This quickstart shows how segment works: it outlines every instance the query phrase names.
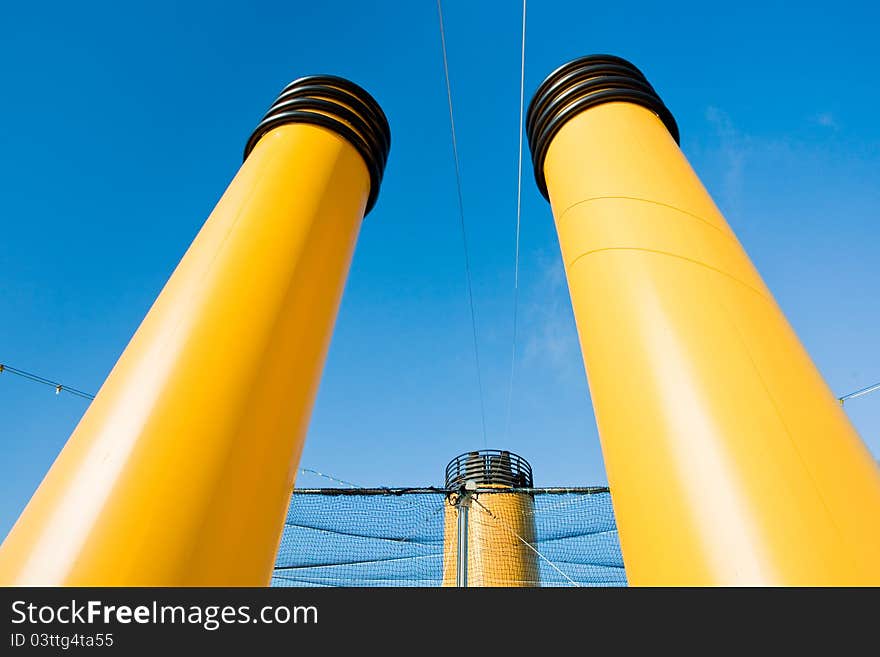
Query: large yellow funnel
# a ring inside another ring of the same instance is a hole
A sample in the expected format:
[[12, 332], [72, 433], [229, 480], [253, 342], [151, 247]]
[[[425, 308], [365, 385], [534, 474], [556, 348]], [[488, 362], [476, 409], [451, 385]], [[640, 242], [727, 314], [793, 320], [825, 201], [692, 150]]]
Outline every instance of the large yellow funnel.
[[270, 577], [314, 399], [362, 218], [375, 202], [390, 144], [389, 126], [379, 106], [362, 88], [342, 79], [324, 76], [298, 79], [284, 90], [248, 142], [244, 164], [165, 286], [86, 413], [0, 549], [0, 583], [19, 585], [267, 585]]
[[813, 585], [880, 584], [880, 477], [877, 467], [733, 233], [679, 149], [676, 122], [640, 71], [627, 61], [606, 55], [575, 60], [550, 75], [537, 91], [528, 110], [527, 127], [538, 186], [552, 205], [605, 460], [629, 583], [638, 585], [731, 584]]
[[[467, 566], [466, 587], [527, 587], [539, 585], [537, 557], [531, 546], [535, 541], [534, 500], [530, 493], [519, 489], [533, 487], [531, 467], [524, 459], [506, 451], [481, 450], [464, 454], [451, 461], [446, 470], [446, 488], [452, 492], [447, 499], [444, 528], [444, 565], [443, 586], [463, 585], [458, 568]], [[459, 537], [462, 531], [466, 532], [466, 559], [461, 558], [462, 547]], [[464, 523], [460, 522], [463, 512], [468, 520]]]

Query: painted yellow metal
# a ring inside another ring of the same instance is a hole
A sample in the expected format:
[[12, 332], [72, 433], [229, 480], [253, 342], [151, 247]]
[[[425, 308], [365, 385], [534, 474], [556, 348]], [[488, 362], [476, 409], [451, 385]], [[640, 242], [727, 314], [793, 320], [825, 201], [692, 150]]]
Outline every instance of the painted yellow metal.
[[880, 585], [880, 474], [871, 456], [817, 370], [739, 242], [661, 120], [648, 108], [629, 102], [604, 102], [573, 115], [551, 139], [544, 168], [600, 435], [629, 583], [640, 585]]
[[[519, 492], [513, 493], [485, 492], [490, 488], [506, 488], [498, 485], [482, 484], [482, 492], [474, 492], [468, 518], [468, 587], [531, 587], [539, 585], [537, 555], [522, 540], [535, 544], [534, 501], [530, 494]], [[457, 526], [458, 512], [453, 498], [447, 499], [444, 523], [444, 549], [443, 586], [456, 587], [457, 560]]]
[[270, 576], [325, 356], [370, 189], [370, 177], [364, 160], [350, 142], [325, 127], [296, 123], [274, 128], [260, 139], [179, 264], [0, 550], [0, 584], [14, 585], [267, 585]]

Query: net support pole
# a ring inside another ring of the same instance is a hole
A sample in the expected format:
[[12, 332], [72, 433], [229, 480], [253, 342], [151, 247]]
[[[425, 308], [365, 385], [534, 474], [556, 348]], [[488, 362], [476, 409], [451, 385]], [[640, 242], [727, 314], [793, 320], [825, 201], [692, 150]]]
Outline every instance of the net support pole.
[[244, 163], [192, 243], [0, 549], [0, 583], [7, 585], [267, 585], [270, 577], [314, 399], [361, 222], [376, 198], [391, 139], [384, 114], [369, 94], [346, 80], [324, 76], [299, 79], [284, 90], [248, 142]]
[[469, 512], [471, 504], [471, 492], [465, 488], [460, 494], [457, 501], [457, 549], [456, 586], [462, 588], [468, 587], [468, 528]]
[[880, 585], [880, 476], [876, 465], [733, 232], [679, 149], [676, 122], [641, 72], [627, 61], [611, 56], [592, 56], [571, 62], [550, 75], [535, 94], [527, 113], [527, 128], [538, 187], [551, 203], [602, 445], [628, 580], [635, 585]]

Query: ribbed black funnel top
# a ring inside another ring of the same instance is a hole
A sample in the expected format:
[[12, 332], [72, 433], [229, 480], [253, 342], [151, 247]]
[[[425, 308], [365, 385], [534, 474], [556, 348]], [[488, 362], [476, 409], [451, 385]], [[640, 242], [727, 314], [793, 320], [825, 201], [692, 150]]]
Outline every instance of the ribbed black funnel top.
[[352, 144], [364, 159], [370, 174], [371, 187], [366, 209], [367, 214], [375, 204], [389, 153], [391, 139], [390, 128], [386, 117], [379, 105], [369, 93], [359, 86], [343, 78], [326, 75], [302, 77], [287, 85], [269, 109], [248, 140], [244, 152], [245, 160], [261, 137], [278, 126], [289, 123], [304, 123], [316, 125], [332, 130]]
[[549, 199], [544, 173], [544, 160], [553, 137], [570, 118], [591, 107], [607, 102], [628, 102], [640, 105], [654, 112], [663, 122], [675, 140], [679, 142], [679, 132], [674, 118], [640, 70], [627, 60], [611, 55], [591, 55], [574, 60], [557, 69], [546, 78], [538, 88], [529, 105], [526, 118], [526, 130], [537, 184], [542, 194]]

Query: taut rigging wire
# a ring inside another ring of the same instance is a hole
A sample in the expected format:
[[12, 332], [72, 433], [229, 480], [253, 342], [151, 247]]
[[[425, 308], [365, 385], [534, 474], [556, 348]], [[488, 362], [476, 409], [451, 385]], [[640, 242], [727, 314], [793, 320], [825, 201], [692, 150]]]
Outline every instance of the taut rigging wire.
[[520, 96], [518, 132], [519, 131], [517, 182], [514, 278], [512, 333], [512, 340], [505, 436], [509, 440], [512, 409], [513, 390], [515, 374], [518, 310], [518, 290], [520, 239], [522, 176], [523, 132], [525, 51], [526, 35], [526, 8], [527, 0], [523, 0], [522, 7], [521, 60], [520, 79]]
[[451, 87], [441, 0], [437, 0], [437, 5], [441, 45], [447, 95], [457, 192], [459, 215], [464, 254], [464, 258], [473, 341], [474, 354], [481, 415], [481, 424], [484, 448], [487, 444], [485, 409], [477, 335], [475, 308], [473, 295], [469, 253], [464, 213], [460, 168], [455, 127]]

